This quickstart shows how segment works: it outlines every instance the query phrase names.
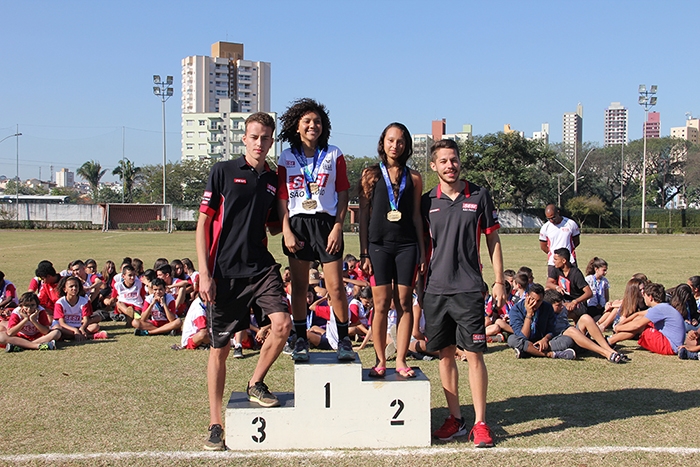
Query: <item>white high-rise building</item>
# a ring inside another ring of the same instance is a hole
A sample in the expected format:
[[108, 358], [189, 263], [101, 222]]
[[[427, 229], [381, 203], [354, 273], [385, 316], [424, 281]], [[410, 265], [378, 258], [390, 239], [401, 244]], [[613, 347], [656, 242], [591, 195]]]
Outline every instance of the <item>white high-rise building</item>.
[[74, 187], [74, 173], [66, 168], [62, 168], [60, 171], [56, 172], [56, 187]]
[[628, 136], [628, 110], [618, 102], [612, 102], [610, 106], [605, 110], [604, 133], [604, 145], [605, 147], [622, 144], [626, 144]]
[[576, 112], [568, 112], [563, 114], [563, 131], [562, 142], [567, 153], [572, 157], [576, 149], [583, 141], [583, 107], [579, 102]]
[[[182, 113], [182, 160], [203, 160], [207, 159], [220, 160], [236, 159], [245, 153], [245, 147], [242, 138], [245, 133], [245, 120], [250, 116], [250, 112], [233, 112], [233, 102], [229, 99], [220, 99], [218, 112]], [[278, 154], [277, 149], [279, 144], [273, 144], [268, 153], [267, 160], [276, 164]], [[268, 112], [276, 122], [277, 118], [276, 114]]]
[[243, 56], [243, 44], [218, 42], [212, 45], [212, 56], [190, 56], [182, 59], [182, 113], [198, 113], [219, 112], [219, 100], [225, 98], [233, 100], [235, 111], [251, 113], [261, 111], [270, 112], [270, 92], [271, 64], [267, 62], [245, 60]]
[[550, 132], [549, 125], [548, 123], [542, 123], [541, 126], [541, 131], [537, 132], [533, 132], [532, 140], [539, 140], [543, 141], [545, 145], [549, 145], [549, 136]]

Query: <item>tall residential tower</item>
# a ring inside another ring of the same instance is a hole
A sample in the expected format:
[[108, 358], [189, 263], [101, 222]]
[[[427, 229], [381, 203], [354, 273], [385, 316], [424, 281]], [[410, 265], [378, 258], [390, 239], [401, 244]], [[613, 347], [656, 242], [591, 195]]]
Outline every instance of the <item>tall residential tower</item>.
[[563, 131], [562, 142], [566, 149], [567, 154], [573, 156], [576, 149], [583, 141], [583, 107], [579, 102], [576, 112], [568, 112], [563, 114], [563, 122], [562, 129]]
[[604, 145], [605, 147], [622, 144], [626, 144], [628, 136], [628, 110], [619, 102], [612, 102], [610, 106], [605, 110], [604, 131]]

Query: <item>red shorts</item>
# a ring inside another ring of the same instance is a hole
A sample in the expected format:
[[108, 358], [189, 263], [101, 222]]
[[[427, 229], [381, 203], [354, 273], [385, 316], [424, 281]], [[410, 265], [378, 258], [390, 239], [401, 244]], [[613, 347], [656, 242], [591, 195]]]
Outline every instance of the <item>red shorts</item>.
[[169, 323], [169, 321], [168, 320], [160, 321], [152, 320], [148, 320], [149, 323], [156, 327], [160, 327], [164, 325]]
[[188, 337], [187, 343], [185, 347], [185, 349], [193, 350], [197, 348], [198, 346], [199, 345], [195, 344], [191, 337], [189, 339]]
[[651, 352], [663, 355], [675, 355], [669, 340], [659, 331], [654, 327], [653, 323], [649, 323], [647, 328], [641, 333], [638, 340], [638, 344]]

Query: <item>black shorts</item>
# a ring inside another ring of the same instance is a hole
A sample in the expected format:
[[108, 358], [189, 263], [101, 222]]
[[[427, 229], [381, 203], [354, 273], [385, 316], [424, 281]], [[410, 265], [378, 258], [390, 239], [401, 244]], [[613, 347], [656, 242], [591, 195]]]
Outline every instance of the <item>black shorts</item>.
[[210, 340], [214, 348], [222, 348], [230, 344], [230, 340], [236, 332], [249, 328], [251, 307], [261, 309], [263, 317], [276, 312], [283, 312], [290, 313], [283, 284], [279, 270], [281, 265], [277, 264], [252, 277], [248, 278], [230, 278], [216, 279], [216, 301], [207, 308], [207, 320]]
[[423, 300], [425, 323], [425, 334], [427, 338], [427, 351], [435, 352], [447, 347], [455, 345], [464, 350], [483, 353], [487, 350], [485, 333], [484, 312], [484, 295], [480, 292], [446, 295], [437, 295], [426, 293]]
[[380, 244], [370, 243], [368, 250], [374, 274], [372, 285], [380, 286], [385, 285], [391, 285], [392, 281], [397, 284], [414, 287], [416, 278], [419, 255], [419, 249], [417, 243], [409, 244], [402, 244], [388, 243]]
[[290, 217], [290, 224], [292, 231], [298, 240], [304, 243], [303, 248], [293, 253], [288, 250], [282, 240], [283, 251], [286, 256], [304, 261], [313, 261], [317, 260], [323, 263], [330, 263], [338, 260], [343, 257], [343, 245], [341, 242], [341, 249], [335, 254], [330, 254], [326, 252], [328, 238], [335, 224], [335, 217], [324, 213], [319, 213], [314, 215], [307, 215], [301, 214]]

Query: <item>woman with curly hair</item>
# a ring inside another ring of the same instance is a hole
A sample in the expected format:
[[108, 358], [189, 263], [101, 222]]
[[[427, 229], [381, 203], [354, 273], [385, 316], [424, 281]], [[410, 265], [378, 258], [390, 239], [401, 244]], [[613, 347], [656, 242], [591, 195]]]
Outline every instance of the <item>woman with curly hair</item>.
[[362, 268], [371, 277], [374, 311], [372, 325], [376, 364], [370, 371], [370, 377], [384, 377], [386, 370], [386, 342], [388, 313], [393, 299], [397, 317], [396, 348], [396, 372], [403, 377], [415, 377], [415, 372], [405, 363], [413, 327], [412, 304], [417, 270], [425, 269], [425, 253], [420, 206], [422, 191], [422, 180], [419, 173], [408, 168], [406, 164], [412, 153], [412, 140], [409, 131], [403, 124], [394, 122], [387, 126], [380, 136], [377, 149], [380, 163], [363, 170], [360, 185], [360, 245]]
[[278, 138], [290, 146], [281, 153], [278, 163], [278, 183], [279, 215], [282, 222], [283, 238], [283, 250], [289, 259], [292, 289], [291, 298], [293, 319], [297, 337], [292, 356], [295, 361], [305, 361], [309, 359], [306, 326], [307, 309], [306, 298], [309, 282], [309, 264], [316, 259], [322, 263], [325, 285], [331, 300], [337, 326], [338, 348], [338, 360], [354, 360], [355, 356], [348, 334], [348, 304], [342, 278], [343, 238], [342, 226], [347, 212], [349, 183], [347, 177], [346, 166], [341, 149], [328, 144], [331, 126], [326, 107], [312, 99], [304, 98], [293, 102], [281, 117], [282, 129]]

